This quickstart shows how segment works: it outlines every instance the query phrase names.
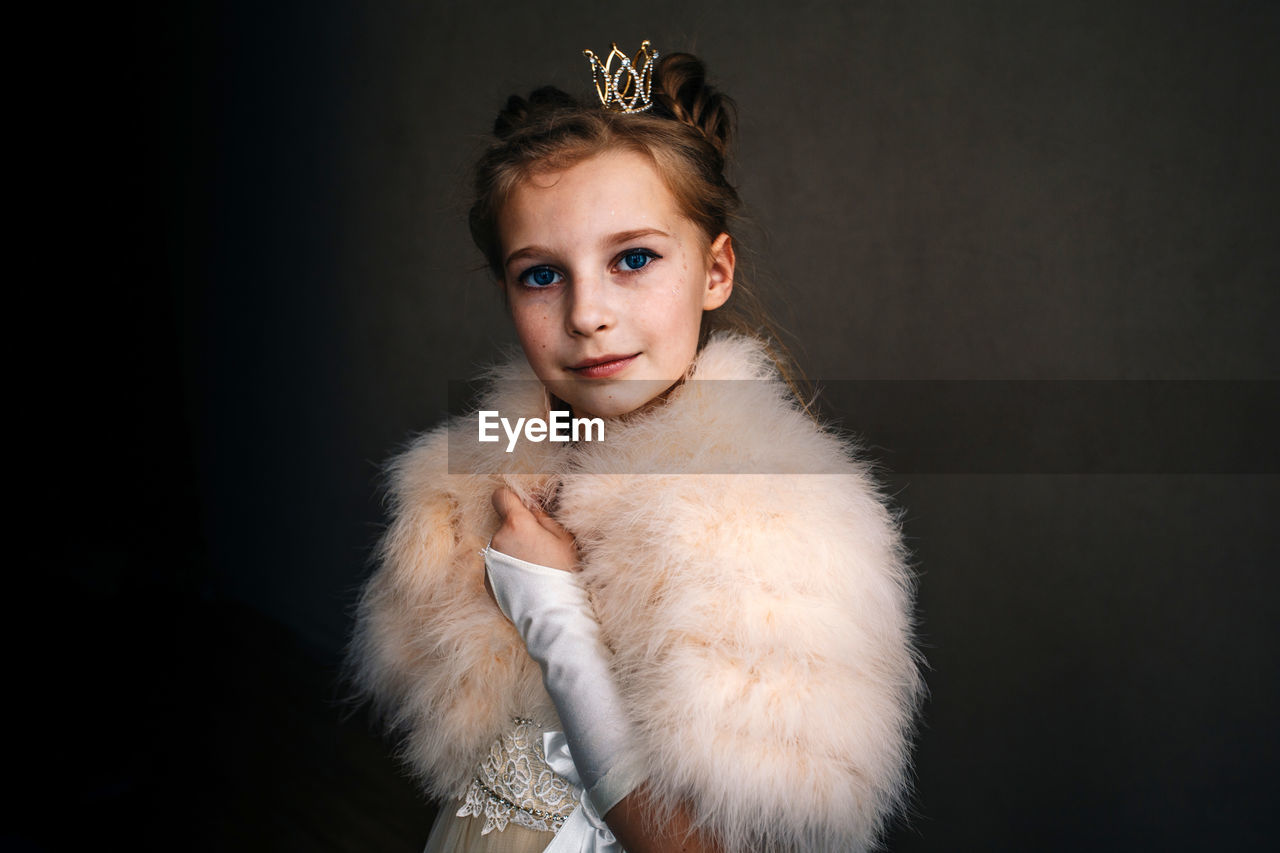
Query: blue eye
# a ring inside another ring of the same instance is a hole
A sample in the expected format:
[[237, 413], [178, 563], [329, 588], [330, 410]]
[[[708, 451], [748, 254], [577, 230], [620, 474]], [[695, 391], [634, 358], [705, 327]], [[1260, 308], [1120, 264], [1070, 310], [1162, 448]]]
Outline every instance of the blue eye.
[[625, 253], [622, 257], [622, 263], [625, 268], [630, 271], [635, 271], [644, 268], [653, 260], [661, 256], [648, 250], [635, 250]]
[[555, 284], [562, 280], [560, 274], [550, 267], [538, 266], [528, 269], [517, 278], [521, 283], [534, 288], [544, 288]]

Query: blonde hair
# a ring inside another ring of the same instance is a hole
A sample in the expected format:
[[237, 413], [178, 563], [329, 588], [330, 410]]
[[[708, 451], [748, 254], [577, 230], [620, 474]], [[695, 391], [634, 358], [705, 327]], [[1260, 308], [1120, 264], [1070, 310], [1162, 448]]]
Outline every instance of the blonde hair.
[[[688, 52], [662, 55], [653, 74], [653, 105], [646, 112], [626, 114], [606, 110], [597, 103], [585, 104], [558, 88], [547, 86], [533, 91], [526, 99], [512, 94], [494, 122], [495, 140], [475, 164], [474, 199], [469, 215], [470, 231], [496, 279], [505, 278], [497, 220], [500, 210], [516, 185], [538, 172], [559, 171], [605, 151], [619, 148], [638, 152], [650, 158], [683, 214], [700, 229], [707, 253], [719, 233], [730, 233], [741, 203], [737, 191], [725, 178], [725, 166], [736, 123], [735, 105], [728, 96], [707, 84], [704, 63]], [[735, 273], [733, 292], [724, 306], [703, 314], [698, 344], [699, 351], [713, 332], [727, 330], [761, 339], [779, 371], [802, 406], [810, 408], [800, 385], [805, 382], [781, 338], [781, 329], [773, 322], [750, 285]]]

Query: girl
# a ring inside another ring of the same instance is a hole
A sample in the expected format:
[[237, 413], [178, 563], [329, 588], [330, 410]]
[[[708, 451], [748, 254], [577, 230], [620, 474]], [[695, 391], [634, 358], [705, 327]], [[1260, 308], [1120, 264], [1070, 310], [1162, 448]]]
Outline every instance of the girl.
[[515, 424], [562, 410], [603, 424], [603, 441], [540, 442], [532, 431], [480, 442], [476, 415], [425, 434], [391, 464], [392, 522], [380, 546], [380, 566], [362, 594], [351, 653], [357, 684], [405, 738], [402, 754], [433, 796], [447, 800], [428, 841], [428, 853], [563, 850], [672, 851], [861, 850], [873, 847], [906, 797], [910, 735], [923, 688], [912, 638], [912, 583], [897, 527], [866, 470], [846, 444], [814, 422], [794, 391], [791, 375], [735, 277], [735, 247], [727, 228], [739, 198], [724, 176], [732, 104], [705, 83], [702, 63], [686, 53], [657, 58], [645, 43], [633, 63], [616, 51], [603, 63], [589, 54], [601, 103], [583, 104], [553, 87], [510, 99], [495, 123], [496, 139], [478, 164], [471, 230], [505, 296], [524, 355], [495, 368], [481, 408]]

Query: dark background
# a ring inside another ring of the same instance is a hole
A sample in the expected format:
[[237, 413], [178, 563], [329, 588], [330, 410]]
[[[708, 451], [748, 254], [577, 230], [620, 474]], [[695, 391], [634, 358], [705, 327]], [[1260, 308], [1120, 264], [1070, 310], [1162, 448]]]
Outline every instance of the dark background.
[[[1270, 3], [803, 3], [195, 3], [61, 12], [10, 35], [42, 52], [27, 74], [47, 88], [21, 126], [46, 159], [15, 159], [10, 168], [43, 188], [18, 214], [55, 235], [28, 288], [41, 312], [26, 360], [52, 369], [48, 425], [16, 452], [42, 473], [32, 499], [48, 528], [24, 528], [39, 597], [14, 596], [15, 623], [41, 626], [14, 648], [20, 795], [8, 803], [1, 842], [14, 849], [55, 849], [122, 836], [131, 846], [162, 849], [419, 850], [433, 814], [360, 712], [344, 707], [335, 669], [381, 523], [378, 464], [445, 411], [446, 380], [463, 378], [514, 338], [465, 230], [466, 171], [505, 95], [548, 82], [585, 95], [590, 77], [580, 49], [653, 44], [698, 53], [742, 109], [736, 178], [751, 220], [737, 236], [807, 375], [822, 380], [895, 380], [876, 412], [843, 400], [831, 410], [850, 430], [869, 429], [920, 569], [919, 615], [931, 693], [920, 734], [914, 815], [893, 827], [891, 850], [1261, 849], [1276, 803], [1278, 479], [1275, 452], [1256, 424], [1275, 422], [1275, 397], [1255, 381], [1241, 416], [1206, 433], [1148, 425], [1131, 443], [1159, 448], [1155, 467], [1083, 460], [1047, 467], [998, 443], [992, 466], [907, 465], [951, 423], [908, 380], [1027, 380], [1052, 398], [1056, 380], [1126, 380], [1140, 400], [1161, 380], [1280, 380], [1276, 323], [1280, 220], [1278, 6]], [[998, 398], [975, 397], [961, 444], [983, 442], [982, 422], [1011, 423]], [[1056, 422], [1067, 435], [1112, 423], [1106, 406], [1091, 397]], [[1242, 441], [1250, 450], [1223, 468], [1200, 460]]]

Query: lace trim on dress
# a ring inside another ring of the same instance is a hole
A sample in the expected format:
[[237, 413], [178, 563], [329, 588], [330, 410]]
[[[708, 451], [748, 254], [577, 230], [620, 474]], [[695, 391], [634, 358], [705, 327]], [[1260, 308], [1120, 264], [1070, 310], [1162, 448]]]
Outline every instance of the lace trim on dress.
[[465, 801], [456, 816], [483, 816], [485, 820], [482, 835], [505, 829], [509, 821], [533, 830], [557, 832], [579, 803], [573, 786], [549, 767], [546, 761], [540, 728], [535, 721], [518, 717], [513, 719], [514, 727], [499, 737], [482, 763], [466, 792]]

